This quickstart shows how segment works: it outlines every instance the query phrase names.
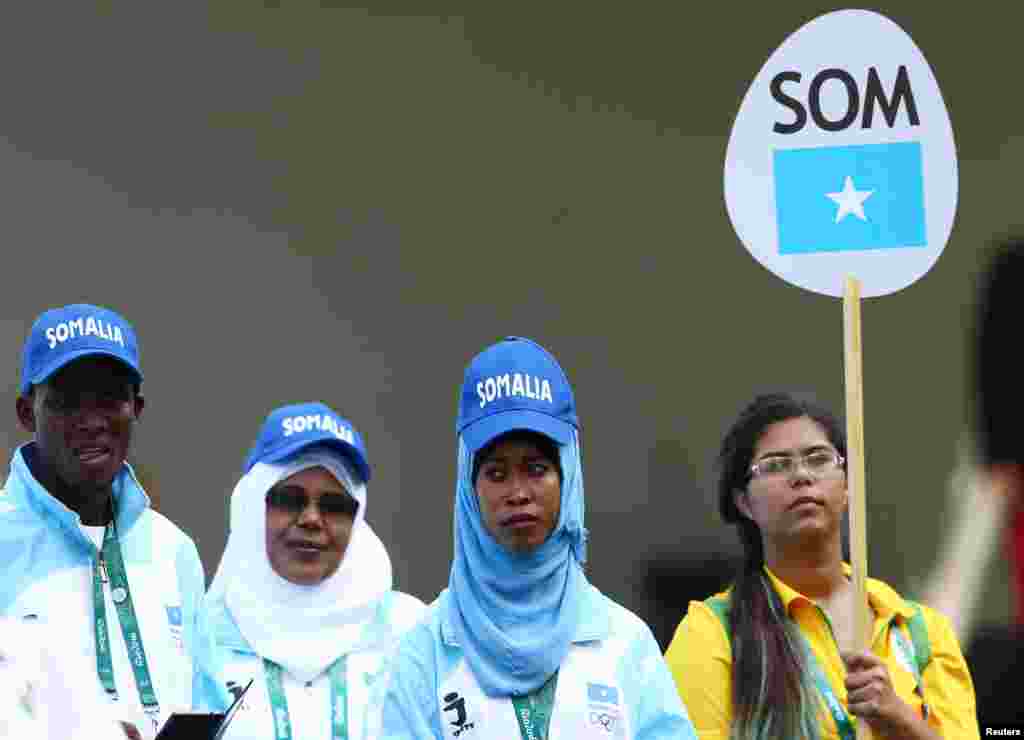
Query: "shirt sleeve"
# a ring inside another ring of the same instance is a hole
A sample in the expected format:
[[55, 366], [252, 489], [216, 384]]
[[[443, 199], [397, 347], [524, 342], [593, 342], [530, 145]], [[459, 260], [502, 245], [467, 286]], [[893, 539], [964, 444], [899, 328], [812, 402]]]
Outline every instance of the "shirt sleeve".
[[428, 624], [421, 624], [405, 636], [389, 660], [381, 680], [375, 681], [370, 702], [374, 714], [379, 712], [379, 720], [367, 723], [365, 740], [424, 740], [428, 738], [442, 739], [438, 715], [438, 704], [435, 685], [437, 669], [431, 632]]
[[679, 694], [688, 711], [698, 736], [703, 740], [727, 740], [732, 719], [731, 698], [731, 685], [732, 657], [728, 638], [720, 621], [708, 607], [700, 602], [690, 602], [687, 614], [678, 627], [666, 653], [667, 664]]
[[395, 665], [395, 655], [402, 636], [415, 624], [426, 611], [426, 605], [416, 597], [400, 592], [393, 591], [388, 594], [387, 626], [390, 630], [391, 640], [389, 645], [383, 652], [383, 659], [377, 673], [372, 677], [366, 709], [364, 715], [364, 738], [375, 740], [381, 736], [382, 706], [386, 693], [389, 688], [390, 675]]
[[635, 740], [697, 740], [697, 736], [684, 705], [677, 692], [667, 665], [648, 626], [643, 623], [641, 631], [630, 647], [619, 667], [619, 678], [621, 685], [631, 687], [629, 712]]
[[922, 676], [923, 698], [929, 709], [929, 724], [945, 740], [978, 740], [979, 734], [974, 687], [969, 670], [948, 618], [933, 609], [923, 607], [931, 650], [931, 659], [925, 667]]
[[39, 740], [65, 740], [69, 738], [87, 738], [99, 740], [116, 740], [125, 736], [120, 727], [114, 720], [91, 667], [82, 656], [76, 641], [63, 634], [38, 626], [4, 622], [0, 627], [0, 738], [35, 738]]
[[202, 599], [205, 588], [205, 577], [204, 570], [194, 543], [189, 538], [180, 549], [176, 565], [182, 597], [183, 639], [192, 663], [192, 709], [198, 711], [224, 712], [231, 703], [222, 675], [222, 668], [206, 610], [202, 608]]

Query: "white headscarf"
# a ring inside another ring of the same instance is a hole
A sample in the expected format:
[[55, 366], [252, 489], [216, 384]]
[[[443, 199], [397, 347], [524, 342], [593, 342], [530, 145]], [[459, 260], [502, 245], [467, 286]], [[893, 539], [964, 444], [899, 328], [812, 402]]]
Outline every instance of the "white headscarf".
[[[387, 551], [365, 520], [366, 488], [343, 457], [321, 450], [304, 453], [281, 465], [257, 463], [240, 479], [231, 496], [229, 538], [208, 595], [211, 601], [222, 597], [243, 636], [257, 654], [283, 667], [300, 681], [311, 681], [358, 644], [368, 621], [372, 618], [382, 597], [392, 589], [392, 567]], [[293, 584], [274, 572], [266, 552], [266, 493], [278, 482], [302, 470], [319, 466], [329, 471], [359, 503], [349, 543], [337, 571], [319, 584], [308, 586]]]

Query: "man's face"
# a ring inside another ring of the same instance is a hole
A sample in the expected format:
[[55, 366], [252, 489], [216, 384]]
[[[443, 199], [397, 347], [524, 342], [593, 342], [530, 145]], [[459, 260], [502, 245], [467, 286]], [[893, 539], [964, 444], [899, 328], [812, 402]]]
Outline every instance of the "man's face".
[[34, 387], [31, 396], [18, 398], [17, 409], [21, 424], [33, 434], [41, 461], [67, 486], [97, 488], [109, 486], [123, 465], [130, 447], [134, 425], [141, 414], [145, 401], [134, 390], [134, 377], [125, 365], [112, 358], [91, 356], [69, 363], [43, 384]]

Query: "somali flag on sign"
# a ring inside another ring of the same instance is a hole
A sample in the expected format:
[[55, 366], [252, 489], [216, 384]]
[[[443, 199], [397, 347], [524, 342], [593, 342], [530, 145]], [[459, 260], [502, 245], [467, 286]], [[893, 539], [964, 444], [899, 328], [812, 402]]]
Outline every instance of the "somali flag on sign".
[[588, 701], [617, 705], [618, 703], [618, 688], [601, 684], [588, 683]]
[[773, 160], [779, 254], [792, 254], [898, 248], [927, 246], [921, 146], [919, 142], [775, 150]]

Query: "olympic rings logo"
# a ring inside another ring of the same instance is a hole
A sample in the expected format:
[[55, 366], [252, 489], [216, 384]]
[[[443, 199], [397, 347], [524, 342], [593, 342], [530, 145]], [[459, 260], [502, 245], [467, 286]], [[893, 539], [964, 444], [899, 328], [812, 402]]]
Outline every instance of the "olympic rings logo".
[[590, 714], [590, 723], [593, 725], [599, 725], [606, 731], [611, 733], [613, 730], [618, 717], [605, 712], [591, 711]]

